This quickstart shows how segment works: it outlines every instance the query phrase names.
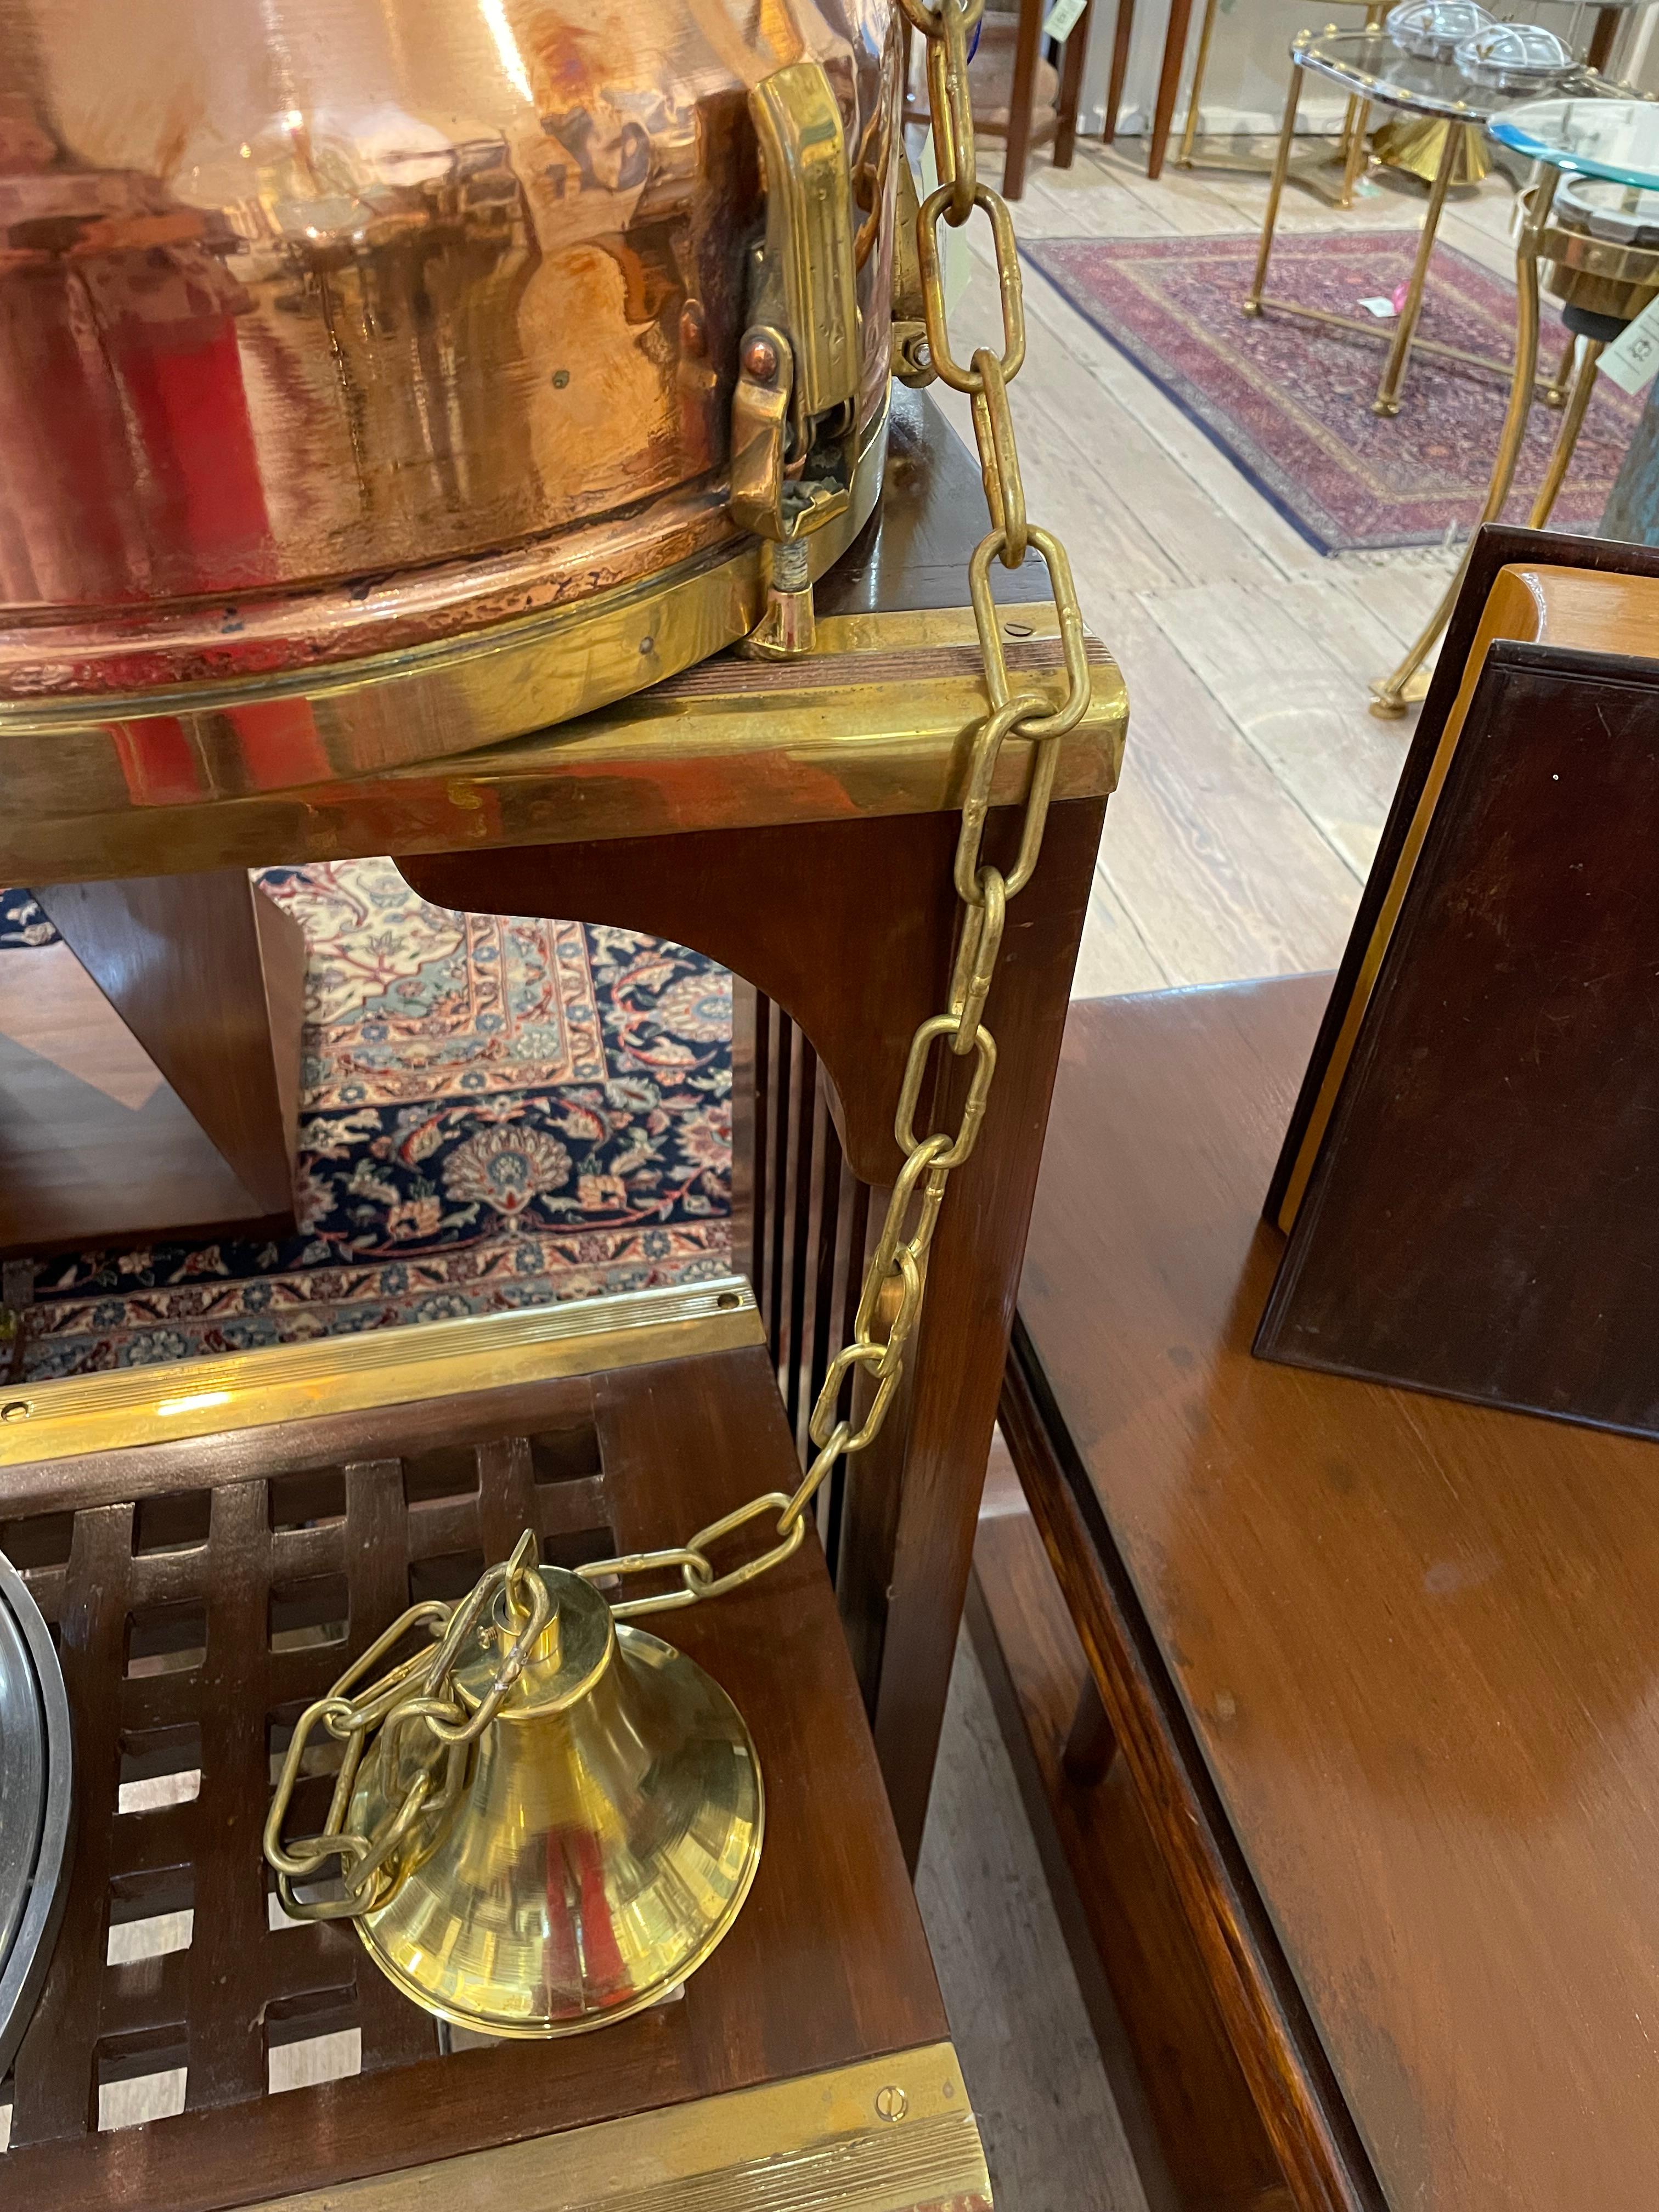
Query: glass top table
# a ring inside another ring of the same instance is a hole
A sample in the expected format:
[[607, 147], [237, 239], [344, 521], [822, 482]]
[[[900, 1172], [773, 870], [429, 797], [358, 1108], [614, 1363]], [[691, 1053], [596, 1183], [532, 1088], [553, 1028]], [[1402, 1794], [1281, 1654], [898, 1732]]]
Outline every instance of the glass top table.
[[[1297, 70], [1321, 76], [1372, 103], [1437, 118], [1489, 125], [1500, 111], [1516, 107], [1516, 94], [1477, 85], [1463, 76], [1453, 62], [1419, 58], [1405, 52], [1381, 28], [1303, 33], [1293, 41], [1291, 57]], [[1602, 104], [1592, 90], [1593, 79], [1569, 79], [1566, 97], [1527, 102], [1528, 108], [1588, 109]], [[1644, 106], [1620, 101], [1608, 105]], [[1647, 112], [1659, 116], [1659, 106]]]
[[1600, 179], [1635, 190], [1659, 190], [1659, 103], [1624, 98], [1568, 94], [1507, 103], [1486, 125], [1491, 137], [1517, 153], [1542, 162], [1565, 174]]

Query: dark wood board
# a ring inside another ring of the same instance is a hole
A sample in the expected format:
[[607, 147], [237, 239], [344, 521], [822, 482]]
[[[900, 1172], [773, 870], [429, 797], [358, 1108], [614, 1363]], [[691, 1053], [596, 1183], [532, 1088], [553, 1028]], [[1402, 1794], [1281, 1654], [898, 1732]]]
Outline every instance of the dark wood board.
[[1492, 647], [1380, 969], [1256, 1342], [1259, 1356], [1648, 1434], [1659, 1433], [1659, 921], [1652, 825], [1659, 817], [1659, 664], [1500, 642]]
[[1021, 1290], [1025, 1406], [1052, 1452], [1054, 1480], [1031, 1502], [1297, 2203], [1475, 2212], [1650, 2212], [1659, 2160], [1659, 2050], [1648, 2018], [1659, 1969], [1659, 1714], [1650, 1694], [1659, 1610], [1659, 1458], [1650, 1442], [1254, 1360], [1249, 1347], [1283, 1243], [1257, 1209], [1327, 985], [1299, 980], [1076, 1006], [1067, 1030]]
[[[1291, 2203], [1126, 1761], [1119, 1758], [1107, 1723], [1087, 1777], [1074, 1772], [1073, 1735], [1081, 1693], [1092, 1687], [1088, 1664], [1036, 1525], [1024, 1503], [981, 1515], [968, 1616], [1039, 1840], [1057, 1848], [1064, 1872], [1050, 1876], [1069, 1937], [1073, 1899], [1091, 1956], [1110, 1985], [1116, 2018], [1094, 2021], [1152, 2212], [1170, 2204], [1184, 2212], [1291, 2212]], [[1079, 1962], [1079, 1984], [1090, 1993], [1089, 1958]], [[1126, 2081], [1115, 2047], [1133, 2069]]]
[[1529, 562], [1638, 576], [1659, 576], [1659, 548], [1489, 525], [1479, 532], [1422, 707], [1317, 1036], [1266, 1187], [1265, 1214], [1276, 1219], [1364, 961], [1449, 716], [1462, 685], [1468, 657], [1498, 572], [1506, 565]]

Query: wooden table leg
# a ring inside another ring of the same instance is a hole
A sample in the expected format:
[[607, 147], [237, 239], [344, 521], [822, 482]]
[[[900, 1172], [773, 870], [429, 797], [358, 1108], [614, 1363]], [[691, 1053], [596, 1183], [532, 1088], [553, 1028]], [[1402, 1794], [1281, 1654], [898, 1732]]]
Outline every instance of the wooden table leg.
[[1089, 2], [1065, 42], [1059, 97], [1053, 163], [1056, 168], [1070, 168], [1073, 159], [1079, 109], [1092, 15], [1092, 0]]
[[[840, 1599], [902, 1842], [912, 1865], [919, 1850], [1075, 956], [1091, 883], [1105, 801], [1079, 798], [1051, 807], [1039, 865], [1008, 932], [984, 1018], [999, 1044], [998, 1069], [974, 1157], [954, 1176], [928, 1258], [928, 1291], [898, 1401], [873, 1448], [849, 1465], [842, 1524]], [[398, 865], [420, 895], [449, 908], [572, 917], [632, 927], [695, 946], [749, 979], [800, 1025], [830, 1084], [839, 1135], [854, 1174], [879, 1192], [901, 1164], [891, 1121], [914, 1029], [944, 1003], [957, 915], [951, 877], [958, 819], [942, 813], [411, 857]], [[952, 1126], [967, 1065], [941, 1053], [932, 1126]], [[1003, 809], [987, 827], [986, 857], [1011, 866], [1018, 823]]]
[[1002, 192], [1006, 200], [1018, 200], [1023, 194], [1032, 125], [1032, 112], [1045, 0], [1021, 0], [1010, 102]]
[[1605, 72], [1619, 28], [1624, 16], [1624, 9], [1615, 5], [1599, 8], [1586, 55], [1587, 66], [1599, 72]]
[[1178, 92], [1190, 19], [1191, 0], [1172, 0], [1148, 149], [1147, 174], [1150, 180], [1159, 177], [1164, 162]]

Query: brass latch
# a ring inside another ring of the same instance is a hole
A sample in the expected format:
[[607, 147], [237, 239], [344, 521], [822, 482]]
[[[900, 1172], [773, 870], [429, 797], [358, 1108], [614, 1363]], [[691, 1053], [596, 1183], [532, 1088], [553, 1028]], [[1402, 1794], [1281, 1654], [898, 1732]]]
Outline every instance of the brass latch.
[[730, 500], [733, 517], [769, 544], [769, 614], [750, 644], [757, 652], [791, 653], [807, 649], [811, 641], [811, 587], [803, 538], [848, 508], [854, 462], [860, 356], [851, 180], [841, 115], [828, 76], [817, 62], [802, 60], [764, 78], [749, 94], [766, 191], [766, 229], [752, 269], [750, 323], [739, 347], [738, 379], [732, 402]]

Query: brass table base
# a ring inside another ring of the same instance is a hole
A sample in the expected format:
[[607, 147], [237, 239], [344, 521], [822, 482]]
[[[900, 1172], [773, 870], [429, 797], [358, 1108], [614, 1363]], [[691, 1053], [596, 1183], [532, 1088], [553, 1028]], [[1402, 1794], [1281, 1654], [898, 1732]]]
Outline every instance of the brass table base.
[[[1659, 283], [1659, 250], [1607, 242], [1549, 222], [1559, 173], [1546, 167], [1538, 183], [1521, 196], [1525, 216], [1516, 243], [1517, 344], [1509, 404], [1483, 507], [1471, 532], [1462, 561], [1420, 634], [1395, 670], [1370, 685], [1370, 712], [1381, 719], [1398, 719], [1427, 691], [1424, 665], [1447, 624], [1480, 528], [1500, 518], [1513, 483], [1536, 380], [1540, 327], [1540, 264], [1552, 264], [1552, 288], [1572, 301], [1592, 296], [1601, 312], [1638, 314]], [[1571, 460], [1595, 386], [1603, 343], [1588, 337], [1571, 343], [1553, 383], [1565, 391], [1561, 417], [1547, 467], [1528, 517], [1529, 528], [1546, 527]], [[1623, 288], [1622, 299], [1607, 288]]]

